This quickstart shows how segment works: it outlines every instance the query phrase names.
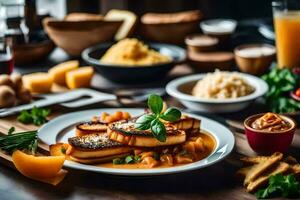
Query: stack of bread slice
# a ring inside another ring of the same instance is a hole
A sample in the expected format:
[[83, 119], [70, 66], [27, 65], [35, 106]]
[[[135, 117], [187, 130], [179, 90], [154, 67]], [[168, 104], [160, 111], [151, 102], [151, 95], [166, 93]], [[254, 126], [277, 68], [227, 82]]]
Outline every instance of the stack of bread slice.
[[240, 159], [244, 163], [245, 167], [241, 168], [237, 173], [238, 178], [244, 179], [244, 185], [248, 192], [254, 192], [267, 184], [270, 176], [278, 174], [293, 174], [297, 177], [300, 177], [300, 164], [292, 157], [283, 158], [283, 154], [278, 152], [274, 152], [271, 156], [266, 156], [244, 157]]
[[165, 142], [158, 141], [153, 135], [150, 130], [137, 130], [134, 125], [137, 118], [131, 118], [127, 120], [122, 120], [111, 123], [106, 123], [93, 120], [93, 121], [81, 123], [76, 126], [76, 136], [68, 139], [69, 146], [71, 147], [68, 153], [69, 158], [74, 161], [87, 164], [90, 164], [107, 162], [115, 158], [121, 158], [133, 153], [134, 150], [142, 148], [153, 148], [175, 146], [184, 143], [189, 135], [199, 131], [200, 127], [200, 121], [195, 119], [183, 116], [179, 121], [173, 123], [165, 122], [166, 131], [166, 136], [167, 138]]

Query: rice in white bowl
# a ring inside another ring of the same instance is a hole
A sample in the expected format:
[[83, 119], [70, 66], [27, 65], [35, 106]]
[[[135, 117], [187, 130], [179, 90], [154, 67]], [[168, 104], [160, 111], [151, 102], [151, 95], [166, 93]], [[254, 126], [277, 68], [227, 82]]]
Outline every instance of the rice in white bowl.
[[246, 80], [238, 74], [240, 73], [235, 72], [231, 72], [221, 71], [218, 70], [213, 73], [209, 73], [202, 79], [198, 81], [192, 90], [192, 95], [199, 98], [219, 99], [223, 99], [236, 98], [246, 96], [254, 92], [255, 88], [249, 84], [247, 80]]

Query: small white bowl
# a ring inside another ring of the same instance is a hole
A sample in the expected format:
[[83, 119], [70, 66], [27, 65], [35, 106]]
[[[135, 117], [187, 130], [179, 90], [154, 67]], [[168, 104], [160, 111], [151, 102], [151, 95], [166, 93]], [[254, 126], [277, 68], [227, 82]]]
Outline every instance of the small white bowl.
[[204, 34], [230, 34], [234, 32], [236, 28], [237, 24], [237, 21], [230, 19], [212, 19], [210, 20], [206, 20], [200, 23], [200, 26]]
[[168, 83], [166, 87], [166, 90], [169, 95], [177, 99], [186, 107], [191, 110], [196, 111], [212, 113], [229, 113], [236, 112], [242, 110], [251, 104], [253, 101], [262, 96], [266, 93], [268, 89], [268, 85], [261, 79], [254, 76], [242, 73], [238, 73], [241, 77], [248, 81], [249, 84], [255, 88], [255, 91], [249, 95], [232, 99], [219, 99], [201, 98], [193, 96], [191, 94], [192, 89], [196, 83], [203, 78], [207, 74], [201, 74], [191, 75], [175, 79]]

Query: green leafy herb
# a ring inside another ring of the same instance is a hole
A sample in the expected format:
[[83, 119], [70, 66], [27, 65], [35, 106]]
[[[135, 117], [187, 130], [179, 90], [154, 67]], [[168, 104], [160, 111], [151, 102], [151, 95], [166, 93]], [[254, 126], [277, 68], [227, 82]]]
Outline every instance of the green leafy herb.
[[25, 124], [29, 124], [32, 123], [38, 126], [39, 126], [47, 122], [47, 117], [50, 113], [51, 112], [50, 109], [41, 108], [35, 107], [34, 107], [29, 111], [25, 110], [21, 111], [21, 112], [17, 119], [21, 122]]
[[18, 150], [25, 150], [32, 153], [33, 155], [36, 152], [38, 143], [37, 135], [37, 131], [32, 131], [24, 132], [14, 133], [11, 131], [15, 128], [10, 128], [9, 132], [11, 133], [9, 134], [4, 136], [0, 136], [0, 149], [9, 153], [13, 153], [13, 151]]
[[271, 111], [278, 113], [289, 113], [294, 112], [298, 110], [300, 110], [300, 103], [289, 97], [289, 93], [295, 90], [296, 89], [300, 86], [300, 77], [288, 69], [284, 69], [274, 68], [269, 73], [262, 76], [262, 79], [266, 81], [269, 87], [269, 89], [265, 96], [266, 101], [267, 105], [269, 105]]
[[61, 152], [64, 154], [66, 154], [66, 148], [62, 146], [61, 148]]
[[297, 181], [294, 175], [290, 174], [291, 175], [284, 176], [281, 174], [276, 174], [278, 175], [274, 175], [269, 178], [269, 184], [267, 188], [260, 190], [257, 192], [255, 194], [258, 199], [263, 199], [276, 197], [295, 198], [299, 198], [300, 196], [300, 182]]
[[174, 122], [178, 120], [181, 116], [181, 112], [177, 109], [170, 107], [172, 108], [168, 108], [161, 116], [162, 119], [167, 121]]
[[170, 122], [174, 122], [180, 119], [181, 115], [181, 112], [177, 109], [172, 107], [167, 109], [164, 113], [162, 113], [163, 107], [163, 101], [161, 97], [155, 94], [151, 94], [148, 98], [148, 106], [150, 109], [152, 113], [143, 115], [136, 120], [135, 127], [136, 128], [140, 130], [146, 130], [150, 129], [154, 137], [158, 140], [162, 142], [166, 142], [166, 129], [164, 124], [161, 120], [169, 121]]
[[141, 161], [141, 157], [137, 155], [135, 155], [134, 158], [134, 162], [137, 163]]
[[127, 164], [134, 163], [134, 159], [133, 156], [129, 155], [130, 156], [126, 156], [125, 159], [125, 163]]
[[15, 127], [11, 127], [8, 131], [8, 135], [11, 135], [14, 131], [15, 133]]
[[113, 163], [114, 165], [125, 164], [125, 160], [121, 158], [115, 158], [114, 160], [113, 158]]
[[148, 98], [148, 106], [154, 114], [158, 115], [159, 114], [160, 114], [163, 108], [163, 101], [161, 97], [159, 95], [151, 94]]
[[140, 162], [141, 160], [140, 156], [136, 155], [132, 156], [134, 155], [129, 155], [124, 158], [117, 158], [113, 159], [113, 163], [114, 165], [127, 164], [132, 164]]
[[160, 160], [160, 155], [156, 152], [153, 153], [153, 158], [156, 160]]

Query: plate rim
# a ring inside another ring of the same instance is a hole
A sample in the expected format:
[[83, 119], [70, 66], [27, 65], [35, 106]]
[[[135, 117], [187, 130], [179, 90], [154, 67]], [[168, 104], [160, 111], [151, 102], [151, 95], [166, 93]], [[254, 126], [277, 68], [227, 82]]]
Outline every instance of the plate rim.
[[[217, 143], [215, 150], [207, 157], [199, 161], [179, 166], [163, 168], [145, 169], [129, 169], [109, 168], [83, 164], [72, 161], [66, 160], [63, 167], [79, 170], [94, 172], [99, 173], [116, 175], [135, 176], [148, 176], [170, 174], [185, 172], [207, 167], [219, 162], [228, 156], [232, 151], [234, 147], [235, 143], [235, 139], [233, 134], [231, 130], [222, 124], [214, 120], [200, 115], [194, 114], [188, 112], [184, 112], [184, 113], [196, 118], [200, 118], [208, 123], [216, 124], [220, 128], [224, 129], [226, 136], [226, 140], [220, 141], [221, 136], [217, 137], [218, 134], [211, 132]], [[43, 125], [38, 131], [38, 138], [47, 145], [51, 145], [43, 139], [45, 133], [52, 131], [48, 129], [50, 128], [61, 120], [64, 120], [64, 124], [60, 127], [55, 127], [59, 131], [51, 138], [55, 137], [55, 142], [58, 135], [63, 129], [80, 121], [74, 121], [68, 125], [68, 121], [66, 121], [66, 118], [70, 118], [72, 115], [74, 119], [74, 114], [80, 115], [84, 114], [89, 113], [113, 112], [117, 110], [124, 110], [130, 112], [144, 112], [144, 108], [100, 108], [96, 109], [92, 109], [88, 110], [78, 111], [67, 113], [56, 118]], [[208, 161], [208, 159], [213, 158], [218, 152], [221, 148], [226, 146], [225, 152], [221, 154], [218, 158], [213, 159], [212, 161]], [[204, 131], [210, 128], [203, 128]], [[91, 116], [88, 117], [91, 118]]]

